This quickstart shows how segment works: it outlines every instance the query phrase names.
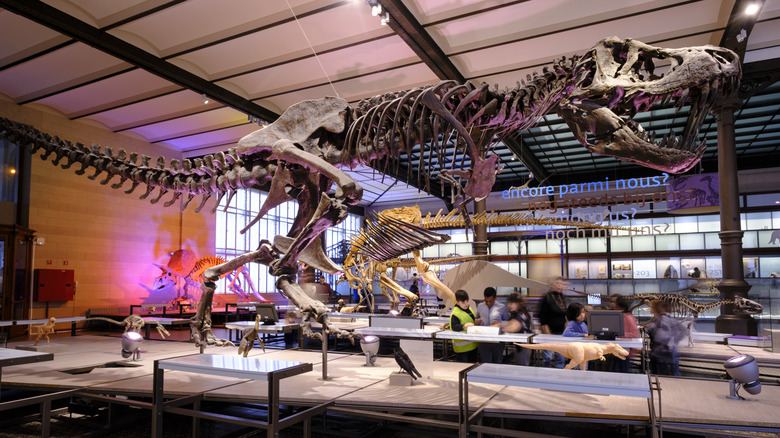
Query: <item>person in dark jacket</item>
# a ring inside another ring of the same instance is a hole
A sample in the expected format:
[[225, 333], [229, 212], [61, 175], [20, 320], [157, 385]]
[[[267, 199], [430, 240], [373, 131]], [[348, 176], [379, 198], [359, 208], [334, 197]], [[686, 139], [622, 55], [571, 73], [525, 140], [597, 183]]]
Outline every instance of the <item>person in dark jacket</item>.
[[661, 300], [652, 300], [649, 305], [654, 317], [644, 325], [643, 329], [650, 339], [650, 371], [654, 374], [679, 376], [679, 355], [677, 345], [686, 335], [686, 327], [668, 314], [668, 303]]
[[[565, 329], [566, 323], [566, 311], [567, 307], [563, 293], [568, 286], [568, 282], [563, 277], [558, 277], [553, 283], [550, 290], [545, 295], [540, 305], [539, 316], [542, 334], [552, 334], [561, 335]], [[542, 357], [542, 366], [549, 367], [555, 358], [555, 367], [559, 368], [563, 368], [566, 360], [563, 355], [547, 350], [543, 350]]]

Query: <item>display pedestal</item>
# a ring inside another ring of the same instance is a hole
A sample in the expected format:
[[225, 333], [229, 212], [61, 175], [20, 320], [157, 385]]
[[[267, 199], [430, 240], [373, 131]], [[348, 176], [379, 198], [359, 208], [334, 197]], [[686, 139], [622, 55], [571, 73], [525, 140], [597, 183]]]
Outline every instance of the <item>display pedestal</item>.
[[407, 354], [417, 370], [419, 371], [423, 378], [429, 379], [433, 377], [434, 373], [433, 358], [433, 342], [424, 340], [420, 340], [400, 339], [400, 348]]
[[404, 372], [393, 372], [389, 377], [389, 386], [413, 386], [413, 381], [412, 377], [408, 374]]

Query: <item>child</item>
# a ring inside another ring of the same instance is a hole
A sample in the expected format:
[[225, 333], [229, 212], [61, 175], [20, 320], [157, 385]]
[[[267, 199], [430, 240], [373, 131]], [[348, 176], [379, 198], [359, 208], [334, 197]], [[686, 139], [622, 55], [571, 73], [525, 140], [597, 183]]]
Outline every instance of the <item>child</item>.
[[581, 303], [573, 302], [567, 307], [566, 314], [566, 318], [569, 322], [564, 331], [562, 336], [569, 337], [588, 337], [588, 328], [585, 320], [587, 316], [587, 312], [585, 308]]
[[[532, 320], [527, 308], [527, 304], [525, 298], [519, 292], [513, 292], [509, 297], [507, 301], [507, 305], [509, 312], [509, 320], [502, 322], [497, 321], [492, 325], [500, 325], [505, 333], [532, 333]], [[530, 356], [531, 350], [525, 349], [515, 345], [515, 365], [529, 365], [530, 361]]]
[[[481, 320], [477, 319], [469, 306], [469, 298], [468, 293], [464, 290], [459, 290], [455, 292], [456, 305], [452, 311], [450, 318], [450, 330], [458, 332], [466, 332], [467, 328], [481, 323]], [[452, 340], [453, 348], [456, 354], [456, 360], [459, 362], [477, 362], [477, 343], [465, 340]]]

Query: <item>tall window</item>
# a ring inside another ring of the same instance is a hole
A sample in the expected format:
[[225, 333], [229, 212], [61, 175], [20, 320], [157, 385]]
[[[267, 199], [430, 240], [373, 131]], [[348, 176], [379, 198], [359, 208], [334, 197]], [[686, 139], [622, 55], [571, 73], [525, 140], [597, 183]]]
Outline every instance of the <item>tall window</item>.
[[[225, 212], [226, 197], [221, 201], [216, 218], [216, 243], [215, 254], [230, 259], [248, 252], [256, 250], [263, 239], [272, 241], [274, 236], [287, 234], [293, 222], [298, 209], [297, 202], [288, 202], [274, 208], [244, 234], [239, 233], [255, 216], [267, 198], [266, 194], [254, 189], [238, 190]], [[275, 283], [275, 277], [268, 274], [268, 267], [255, 263], [250, 263], [245, 266], [257, 292], [262, 293], [276, 292]], [[217, 293], [227, 293], [227, 281], [224, 279], [218, 283]], [[245, 293], [249, 291], [245, 286]]]
[[[273, 209], [244, 234], [239, 233], [255, 216], [267, 198], [266, 194], [254, 189], [238, 190], [226, 211], [224, 211], [226, 199], [221, 201], [216, 217], [216, 243], [215, 254], [230, 259], [257, 249], [262, 239], [270, 241], [277, 235], [287, 235], [298, 211], [298, 204], [294, 202], [287, 202]], [[329, 249], [340, 242], [350, 240], [352, 235], [359, 232], [362, 217], [350, 213], [343, 222], [327, 230], [325, 234], [325, 246]], [[270, 275], [265, 265], [253, 263], [245, 265], [257, 293], [271, 293], [277, 291], [275, 285], [276, 278]], [[224, 279], [218, 283], [217, 293], [227, 293], [227, 283]], [[335, 280], [328, 277], [329, 283]], [[335, 255], [329, 250], [329, 255]]]

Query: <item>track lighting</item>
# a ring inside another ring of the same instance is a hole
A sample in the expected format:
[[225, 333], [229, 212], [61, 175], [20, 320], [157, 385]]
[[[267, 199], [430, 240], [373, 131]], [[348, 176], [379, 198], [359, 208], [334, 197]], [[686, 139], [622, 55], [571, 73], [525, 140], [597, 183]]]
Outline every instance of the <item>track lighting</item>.
[[208, 104], [209, 102], [209, 100], [205, 93], [203, 94], [202, 95], [202, 99], [204, 104]]
[[380, 21], [381, 25], [385, 26], [389, 24], [390, 18], [389, 13], [385, 12]]

